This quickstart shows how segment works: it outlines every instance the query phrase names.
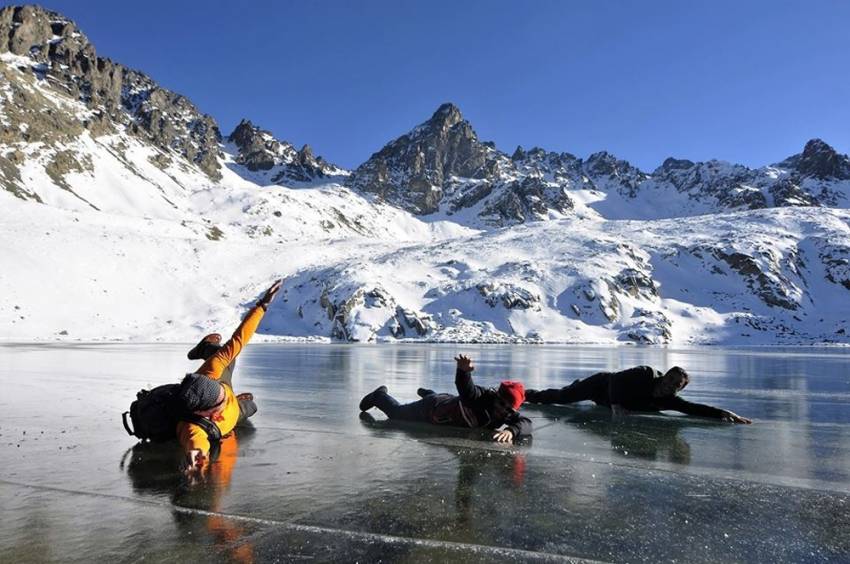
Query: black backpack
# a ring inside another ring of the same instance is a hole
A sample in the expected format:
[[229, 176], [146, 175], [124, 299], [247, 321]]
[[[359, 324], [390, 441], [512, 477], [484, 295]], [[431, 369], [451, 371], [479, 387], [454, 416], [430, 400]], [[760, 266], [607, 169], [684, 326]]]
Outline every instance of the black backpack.
[[[203, 427], [212, 443], [221, 440], [221, 433], [217, 425], [208, 419], [184, 410], [178, 396], [181, 384], [165, 384], [149, 390], [140, 390], [137, 394], [137, 398], [130, 406], [130, 410], [122, 413], [123, 425], [129, 435], [135, 436], [144, 441], [162, 442], [176, 438], [176, 426], [179, 421], [186, 421]], [[128, 423], [128, 414], [132, 422], [132, 429]]]

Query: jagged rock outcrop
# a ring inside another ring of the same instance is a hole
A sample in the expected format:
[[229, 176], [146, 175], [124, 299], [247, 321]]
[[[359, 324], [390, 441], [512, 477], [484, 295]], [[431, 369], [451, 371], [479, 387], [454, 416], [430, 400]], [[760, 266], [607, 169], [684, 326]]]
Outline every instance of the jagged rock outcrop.
[[315, 157], [309, 145], [305, 145], [298, 151], [290, 143], [276, 139], [270, 132], [261, 129], [248, 120], [243, 119], [226, 139], [236, 146], [238, 152], [235, 160], [252, 172], [265, 172], [269, 183], [282, 184], [297, 182], [311, 182], [345, 174], [342, 169], [324, 160], [321, 156]]
[[493, 174], [501, 155], [491, 147], [481, 143], [468, 121], [464, 120], [458, 107], [447, 103], [440, 106], [430, 119], [406, 134], [389, 143], [355, 170], [351, 179], [351, 185], [363, 191], [376, 194], [387, 201], [418, 214], [429, 214], [438, 210], [444, 191], [444, 184], [453, 177], [477, 179], [487, 179]]
[[512, 310], [515, 309], [539, 311], [541, 308], [539, 295], [525, 288], [510, 283], [489, 282], [476, 285], [476, 289], [483, 298], [486, 304], [493, 308], [500, 305], [506, 309]]
[[777, 166], [792, 169], [802, 178], [810, 177], [820, 180], [850, 180], [850, 157], [840, 154], [825, 142], [819, 139], [812, 139], [806, 143], [802, 153], [788, 158]]
[[0, 8], [0, 54], [7, 52], [22, 57], [17, 64], [28, 65], [36, 77], [45, 80], [51, 87], [84, 103], [93, 113], [82, 122], [95, 135], [111, 131], [114, 125], [125, 126], [127, 130], [163, 150], [175, 152], [214, 179], [220, 178], [219, 147], [220, 135], [217, 124], [210, 116], [203, 114], [185, 97], [160, 87], [146, 75], [97, 55], [94, 47], [74, 23], [58, 13], [30, 5]]
[[742, 165], [735, 165], [715, 160], [697, 163], [686, 160], [669, 158], [652, 173], [652, 181], [658, 185], [668, 184], [678, 192], [685, 194], [692, 199], [705, 202], [719, 210], [761, 209], [768, 206], [767, 199], [760, 189], [753, 185], [753, 171]]

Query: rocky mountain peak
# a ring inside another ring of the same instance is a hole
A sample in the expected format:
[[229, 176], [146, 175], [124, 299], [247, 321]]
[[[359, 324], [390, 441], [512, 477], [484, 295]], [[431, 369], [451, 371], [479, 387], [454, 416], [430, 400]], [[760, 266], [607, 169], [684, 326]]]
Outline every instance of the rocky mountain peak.
[[685, 159], [678, 159], [671, 157], [667, 157], [657, 170], [665, 172], [679, 170], [685, 170], [695, 166], [695, 162]]
[[97, 55], [94, 47], [74, 23], [61, 15], [36, 6], [10, 6], [0, 10], [0, 54], [8, 52], [29, 59], [32, 63], [28, 65], [34, 77], [62, 95], [73, 97], [95, 111], [96, 119], [87, 120], [85, 125], [94, 136], [112, 132], [118, 126], [167, 152], [173, 152], [192, 163], [214, 179], [220, 178], [218, 155], [220, 135], [216, 122], [209, 116], [203, 114], [183, 96], [162, 88], [146, 75]]
[[226, 139], [232, 142], [239, 148], [247, 147], [254, 141], [261, 132], [259, 128], [253, 124], [250, 120], [243, 118]]
[[475, 132], [455, 105], [447, 103], [440, 106], [430, 119], [385, 146], [354, 171], [351, 180], [352, 187], [375, 194], [392, 203], [417, 214], [432, 213], [438, 209], [444, 193], [446, 183], [453, 177], [483, 179], [492, 174], [496, 167], [495, 160], [508, 158], [486, 144], [480, 142]]
[[437, 109], [427, 123], [428, 124], [439, 128], [443, 130], [447, 130], [457, 124], [463, 121], [463, 117], [459, 108], [451, 103], [444, 103]]
[[796, 163], [796, 168], [802, 177], [812, 177], [823, 180], [831, 178], [843, 180], [850, 180], [850, 158], [846, 155], [842, 155], [822, 140], [815, 138], [807, 142], [802, 153]]
[[275, 138], [271, 132], [260, 128], [247, 119], [242, 119], [227, 139], [237, 147], [236, 161], [252, 172], [270, 171], [268, 177], [262, 180], [276, 184], [285, 184], [295, 182], [310, 182], [331, 176], [345, 174], [343, 170], [327, 162], [321, 157], [315, 157], [312, 148], [304, 144], [300, 150], [296, 150], [292, 144]]

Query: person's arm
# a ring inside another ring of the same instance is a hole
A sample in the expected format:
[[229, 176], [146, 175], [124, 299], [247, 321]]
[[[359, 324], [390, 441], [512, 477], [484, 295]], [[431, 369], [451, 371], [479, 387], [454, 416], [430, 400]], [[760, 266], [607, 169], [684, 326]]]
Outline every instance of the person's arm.
[[509, 432], [512, 434], [508, 440], [511, 440], [523, 437], [530, 437], [532, 434], [532, 423], [530, 419], [521, 415], [517, 412], [514, 412], [506, 421], [506, 425], [504, 430], [494, 436], [494, 440], [500, 433]]
[[208, 436], [205, 430], [200, 426], [184, 421], [179, 421], [177, 425], [177, 437], [179, 442], [183, 448], [185, 454], [181, 466], [185, 473], [190, 473], [202, 470], [210, 452], [210, 444]]
[[457, 364], [455, 382], [458, 393], [461, 399], [469, 402], [473, 402], [479, 399], [484, 394], [485, 389], [474, 384], [471, 375], [474, 370], [471, 359], [462, 354], [455, 358]]
[[219, 379], [224, 371], [240, 353], [254, 334], [269, 305], [281, 287], [281, 281], [278, 281], [268, 289], [264, 295], [248, 313], [230, 338], [215, 354], [205, 361], [196, 373], [204, 375], [212, 379]]
[[708, 405], [690, 402], [678, 396], [674, 396], [671, 398], [665, 398], [658, 401], [658, 407], [663, 410], [674, 410], [689, 415], [717, 419], [728, 422], [748, 424], [752, 422], [751, 420], [740, 416], [730, 411]]

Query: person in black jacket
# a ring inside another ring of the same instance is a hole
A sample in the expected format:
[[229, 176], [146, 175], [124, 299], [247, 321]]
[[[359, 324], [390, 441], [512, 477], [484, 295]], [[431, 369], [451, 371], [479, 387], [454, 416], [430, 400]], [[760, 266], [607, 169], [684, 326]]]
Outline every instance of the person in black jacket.
[[363, 398], [359, 406], [363, 413], [376, 406], [391, 419], [426, 422], [434, 424], [473, 428], [485, 428], [494, 430], [493, 440], [499, 442], [509, 442], [517, 438], [531, 436], [532, 425], [529, 419], [520, 415], [518, 410], [525, 398], [523, 384], [515, 381], [503, 381], [497, 390], [478, 386], [473, 383], [471, 374], [474, 369], [471, 359], [461, 354], [455, 358], [457, 365], [455, 381], [458, 392], [457, 396], [419, 388], [420, 400], [406, 404], [401, 404], [388, 394], [386, 386], [381, 386]]
[[526, 390], [526, 401], [530, 403], [549, 404], [567, 404], [590, 399], [596, 403], [610, 408], [615, 416], [632, 411], [647, 411], [652, 412], [672, 410], [691, 415], [718, 419], [728, 422], [750, 424], [751, 420], [740, 416], [730, 411], [706, 405], [686, 401], [677, 395], [689, 383], [689, 377], [686, 371], [679, 367], [674, 367], [663, 373], [648, 366], [640, 366], [617, 372], [601, 372], [584, 379], [577, 380], [568, 386], [559, 389], [535, 390]]

